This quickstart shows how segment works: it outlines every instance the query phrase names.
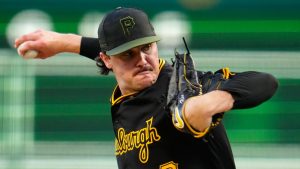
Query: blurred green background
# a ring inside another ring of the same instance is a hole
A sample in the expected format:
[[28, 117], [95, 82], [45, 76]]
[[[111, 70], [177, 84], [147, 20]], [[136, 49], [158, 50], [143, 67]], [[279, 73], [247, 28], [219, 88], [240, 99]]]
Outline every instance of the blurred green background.
[[74, 33], [86, 36], [97, 37], [97, 27], [105, 13], [118, 6], [135, 7], [140, 8], [147, 12], [157, 32], [163, 38], [159, 43], [161, 57], [170, 62], [175, 47], [184, 50], [181, 37], [186, 37], [197, 66], [199, 70], [216, 70], [223, 67], [229, 67], [233, 71], [257, 70], [273, 74], [279, 81], [279, 89], [272, 99], [255, 108], [243, 110], [235, 110], [226, 114], [224, 120], [236, 159], [237, 167], [242, 169], [251, 168], [300, 168], [300, 33], [300, 0], [254, 0], [250, 1], [236, 0], [170, 0], [160, 1], [116, 0], [112, 1], [94, 0], [79, 0], [75, 1], [67, 0], [39, 0], [0, 0], [0, 161], [0, 169], [51, 168], [117, 168], [114, 158], [113, 144], [114, 138], [111, 125], [109, 99], [112, 91], [116, 83], [113, 76], [100, 76], [94, 61], [77, 55], [63, 54], [44, 60], [22, 60], [12, 46], [14, 38], [40, 28], [66, 33]]

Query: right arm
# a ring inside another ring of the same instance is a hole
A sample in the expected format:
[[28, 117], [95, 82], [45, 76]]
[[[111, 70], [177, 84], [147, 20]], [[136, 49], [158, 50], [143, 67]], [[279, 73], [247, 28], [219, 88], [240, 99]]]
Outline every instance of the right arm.
[[63, 52], [74, 53], [79, 54], [86, 57], [94, 60], [99, 54], [100, 50], [99, 42], [97, 38], [93, 38], [83, 37], [79, 35], [73, 34], [66, 34], [49, 31], [41, 30], [37, 30], [37, 31], [23, 35], [15, 40], [15, 47], [18, 48], [18, 54], [23, 56], [27, 50], [34, 50], [39, 51], [38, 58], [43, 59], [50, 57]]
[[83, 37], [82, 36], [80, 48], [80, 52], [79, 54], [83, 56], [87, 57], [94, 60], [97, 56], [99, 56], [100, 51], [101, 51], [98, 39], [97, 38]]

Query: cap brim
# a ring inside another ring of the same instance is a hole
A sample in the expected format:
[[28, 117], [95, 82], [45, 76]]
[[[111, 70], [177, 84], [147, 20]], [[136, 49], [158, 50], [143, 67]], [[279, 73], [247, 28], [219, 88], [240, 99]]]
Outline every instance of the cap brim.
[[161, 39], [157, 36], [148, 36], [150, 37], [146, 37], [137, 39], [134, 40], [121, 45], [108, 51], [106, 51], [106, 54], [109, 55], [116, 55], [126, 51], [130, 49], [141, 45], [150, 43], [159, 41]]

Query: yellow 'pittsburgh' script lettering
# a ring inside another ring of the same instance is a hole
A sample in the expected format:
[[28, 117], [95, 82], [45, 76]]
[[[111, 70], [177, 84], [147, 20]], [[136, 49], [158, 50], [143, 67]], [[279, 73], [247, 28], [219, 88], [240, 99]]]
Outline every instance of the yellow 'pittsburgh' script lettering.
[[159, 141], [161, 137], [159, 135], [156, 128], [152, 126], [153, 116], [152, 118], [146, 121], [146, 127], [141, 129], [137, 131], [133, 131], [127, 134], [126, 133], [124, 128], [120, 128], [118, 129], [117, 138], [115, 139], [115, 143], [116, 155], [121, 155], [125, 153], [134, 149], [140, 149], [139, 152], [139, 159], [142, 163], [146, 163], [148, 161], [149, 155], [149, 150], [148, 145], [153, 143], [155, 141]]

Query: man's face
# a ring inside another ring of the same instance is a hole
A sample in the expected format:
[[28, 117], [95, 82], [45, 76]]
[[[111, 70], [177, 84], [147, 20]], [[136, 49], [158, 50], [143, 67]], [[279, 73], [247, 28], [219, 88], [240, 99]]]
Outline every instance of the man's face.
[[150, 86], [155, 83], [158, 77], [159, 71], [159, 63], [158, 52], [156, 43], [147, 44], [135, 47], [124, 52], [113, 56], [108, 56], [102, 53], [100, 55], [106, 66], [107, 67], [113, 70], [114, 73], [119, 86], [122, 93], [124, 95], [140, 91]]

